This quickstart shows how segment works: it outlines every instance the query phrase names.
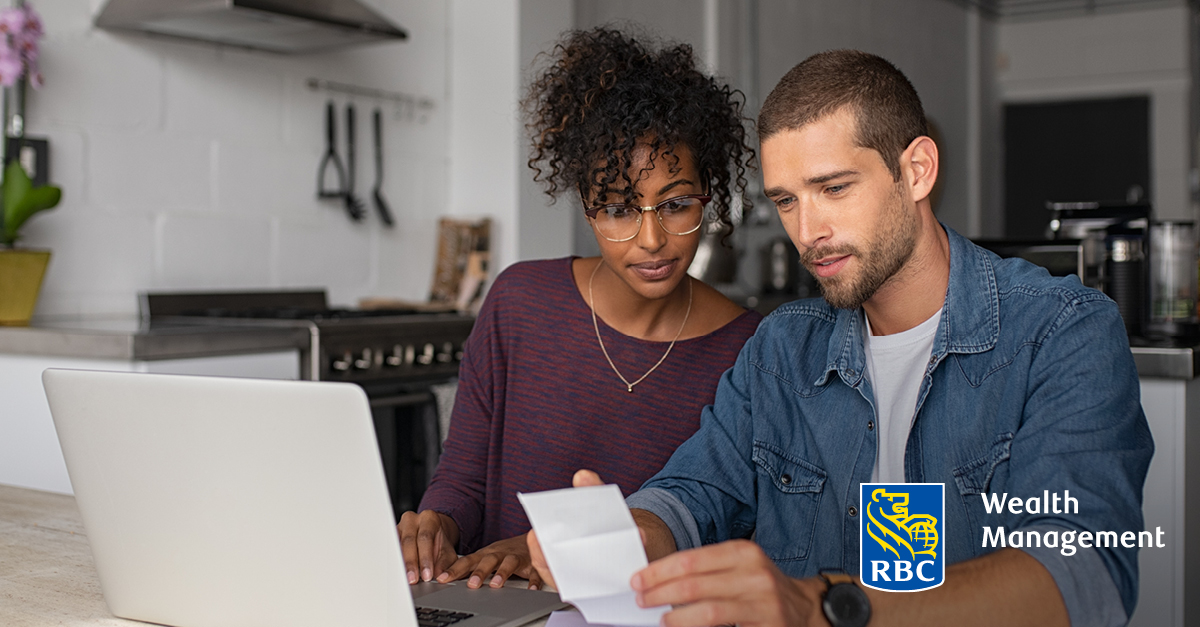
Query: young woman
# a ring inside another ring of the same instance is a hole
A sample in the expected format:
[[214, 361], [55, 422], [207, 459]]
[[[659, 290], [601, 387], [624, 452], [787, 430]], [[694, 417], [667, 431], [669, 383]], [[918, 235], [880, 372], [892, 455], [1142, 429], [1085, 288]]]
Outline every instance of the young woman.
[[530, 165], [550, 196], [580, 201], [601, 250], [599, 258], [569, 258], [513, 264], [495, 280], [465, 348], [450, 431], [439, 466], [417, 512], [405, 512], [398, 526], [410, 582], [469, 578], [468, 586], [501, 585], [512, 574], [528, 578], [533, 589], [541, 583], [530, 563], [524, 535], [530, 527], [515, 494], [567, 486], [576, 468], [591, 468], [629, 494], [662, 467], [674, 450], [698, 428], [701, 409], [713, 399], [718, 381], [762, 318], [687, 275], [707, 216], [729, 226], [729, 211], [735, 192], [744, 196], [745, 172], [754, 155], [747, 143], [738, 93], [697, 71], [690, 46], [652, 49], [613, 29], [569, 33], [553, 52], [552, 63], [531, 86], [525, 102], [532, 141]]

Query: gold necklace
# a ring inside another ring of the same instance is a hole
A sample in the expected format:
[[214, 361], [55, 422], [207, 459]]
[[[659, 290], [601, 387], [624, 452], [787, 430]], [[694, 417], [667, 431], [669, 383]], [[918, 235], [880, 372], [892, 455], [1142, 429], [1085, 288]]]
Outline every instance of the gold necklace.
[[604, 346], [598, 326], [594, 303], [593, 290], [594, 277], [603, 263], [602, 259], [593, 271], [589, 279], [588, 292], [588, 299], [594, 327], [599, 345], [607, 361], [620, 380], [626, 385], [629, 393], [633, 393], [633, 388], [645, 379], [663, 363], [671, 351], [686, 325], [692, 304], [692, 288], [691, 277], [685, 273], [685, 278], [688, 282], [688, 304], [683, 321], [675, 337], [670, 343], [663, 356], [648, 371], [635, 381], [631, 383], [619, 372]]

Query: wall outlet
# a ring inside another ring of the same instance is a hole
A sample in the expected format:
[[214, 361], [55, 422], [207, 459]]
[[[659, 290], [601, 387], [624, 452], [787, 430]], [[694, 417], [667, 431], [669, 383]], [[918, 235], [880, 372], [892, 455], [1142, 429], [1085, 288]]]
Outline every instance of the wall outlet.
[[50, 179], [49, 172], [49, 151], [48, 140], [44, 138], [32, 138], [27, 136], [23, 138], [7, 138], [7, 149], [8, 161], [17, 158], [31, 179], [35, 187], [49, 184]]

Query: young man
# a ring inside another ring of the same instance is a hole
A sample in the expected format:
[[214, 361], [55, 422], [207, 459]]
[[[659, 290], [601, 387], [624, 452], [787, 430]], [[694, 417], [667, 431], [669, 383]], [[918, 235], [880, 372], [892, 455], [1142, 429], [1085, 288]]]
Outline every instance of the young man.
[[[938, 149], [928, 136], [918, 95], [901, 72], [882, 58], [852, 50], [816, 54], [790, 71], [765, 101], [759, 120], [764, 186], [805, 265], [818, 278], [825, 299], [790, 302], [767, 318], [721, 381], [714, 405], [704, 409], [700, 431], [680, 447], [663, 470], [628, 499], [652, 562], [631, 581], [643, 606], [674, 604], [665, 625], [863, 625], [888, 625], [1122, 625], [1133, 611], [1137, 595], [1136, 549], [1096, 545], [1068, 556], [1056, 548], [985, 547], [983, 527], [1025, 532], [1141, 531], [1141, 493], [1153, 445], [1140, 403], [1137, 377], [1120, 317], [1113, 302], [1073, 278], [1059, 279], [1021, 260], [1000, 260], [936, 221], [928, 198], [938, 173]], [[821, 607], [829, 586], [819, 572], [859, 573], [860, 483], [945, 483], [945, 584], [924, 592], [890, 593], [842, 584], [843, 606]], [[988, 513], [983, 494], [1041, 498], [1046, 491], [1077, 498], [1077, 508], [1033, 513], [1018, 507]], [[599, 483], [593, 472], [579, 472], [575, 485]], [[535, 564], [549, 576], [532, 537]]]

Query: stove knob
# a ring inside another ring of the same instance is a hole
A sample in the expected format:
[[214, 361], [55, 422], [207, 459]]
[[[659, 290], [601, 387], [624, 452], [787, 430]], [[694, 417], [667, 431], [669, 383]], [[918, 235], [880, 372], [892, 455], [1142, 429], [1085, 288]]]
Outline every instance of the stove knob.
[[436, 349], [432, 343], [426, 343], [423, 348], [421, 354], [416, 357], [417, 364], [428, 365], [432, 364], [435, 358], [435, 353]]
[[452, 342], [445, 342], [442, 347], [442, 351], [437, 354], [436, 358], [439, 363], [448, 363], [452, 361], [454, 353], [454, 347]]
[[371, 349], [367, 348], [362, 350], [362, 357], [354, 361], [354, 367], [359, 370], [369, 370], [373, 364], [372, 353]]
[[454, 360], [457, 362], [461, 362], [464, 356], [464, 350], [460, 347], [454, 354]]
[[344, 372], [349, 370], [352, 365], [353, 358], [351, 353], [348, 351], [343, 354], [342, 359], [335, 359], [331, 364], [331, 368], [336, 371]]
[[384, 363], [390, 367], [398, 367], [404, 364], [404, 348], [398, 344], [393, 346], [392, 353], [385, 358]]
[[415, 348], [413, 344], [407, 344], [404, 349], [404, 364], [410, 366], [414, 364], [415, 358]]

